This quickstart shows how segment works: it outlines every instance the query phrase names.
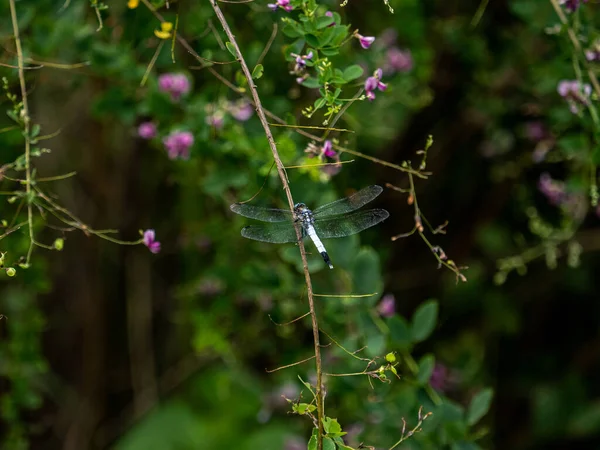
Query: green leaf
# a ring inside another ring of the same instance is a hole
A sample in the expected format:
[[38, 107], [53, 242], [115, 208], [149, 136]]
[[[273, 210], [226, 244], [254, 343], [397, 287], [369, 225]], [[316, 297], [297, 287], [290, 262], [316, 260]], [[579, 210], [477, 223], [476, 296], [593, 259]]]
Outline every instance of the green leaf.
[[31, 126], [30, 137], [33, 138], [37, 137], [39, 135], [41, 128], [39, 124], [35, 124]]
[[438, 312], [438, 303], [434, 300], [430, 300], [420, 305], [415, 312], [412, 319], [411, 330], [411, 335], [413, 342], [421, 342], [428, 338], [434, 330], [436, 324]]
[[431, 354], [427, 354], [422, 357], [419, 362], [419, 366], [418, 373], [416, 377], [418, 383], [422, 386], [426, 385], [429, 381], [434, 368], [435, 362], [435, 357]]
[[304, 403], [300, 403], [298, 404], [294, 404], [292, 408], [295, 413], [302, 415], [306, 414], [308, 412], [313, 412], [316, 410], [316, 406], [312, 404]]
[[334, 437], [333, 440], [335, 443], [337, 447], [337, 450], [354, 450], [352, 447], [345, 445], [341, 437], [337, 436], [339, 437]]
[[253, 79], [257, 79], [261, 78], [264, 72], [264, 68], [262, 64], [257, 64], [254, 68], [252, 73], [252, 77]]
[[390, 330], [390, 335], [392, 342], [392, 344], [400, 349], [406, 349], [410, 348], [412, 340], [411, 339], [410, 327], [406, 320], [402, 316], [395, 315], [387, 321], [388, 326]]
[[314, 106], [315, 110], [317, 110], [323, 107], [326, 103], [326, 99], [324, 98], [319, 98], [314, 102]]
[[237, 59], [238, 57], [236, 50], [234, 46], [231, 42], [226, 42], [226, 47], [229, 52]]
[[323, 442], [323, 450], [336, 450], [336, 445], [332, 439], [328, 437], [324, 437]]
[[321, 46], [319, 39], [314, 35], [312, 34], [306, 34], [305, 37], [307, 44], [315, 48], [320, 48]]
[[308, 443], [308, 450], [317, 450], [317, 436], [314, 435], [314, 432]]
[[328, 27], [333, 23], [334, 23], [334, 17], [322, 16], [316, 19], [316, 23], [315, 24], [317, 29], [322, 29]]
[[[379, 256], [371, 247], [362, 247], [354, 259], [352, 270], [353, 294], [373, 294], [377, 292], [381, 292], [383, 285], [383, 281], [381, 277], [381, 270]], [[379, 298], [374, 294], [372, 297], [363, 300], [366, 304], [371, 305]]]
[[344, 435], [348, 433], [342, 431], [341, 425], [338, 423], [337, 419], [333, 419], [326, 416], [323, 420], [324, 429], [329, 436], [334, 437], [338, 437]]
[[318, 80], [314, 77], [309, 77], [302, 82], [302, 85], [309, 88], [318, 88], [321, 86]]
[[364, 72], [364, 70], [361, 66], [357, 65], [352, 65], [350, 66], [344, 70], [343, 74], [343, 78], [348, 82], [356, 79], [362, 76]]
[[489, 388], [484, 389], [474, 396], [469, 405], [466, 418], [467, 423], [471, 426], [477, 423], [488, 411], [491, 405], [492, 400], [493, 396], [493, 389]]
[[323, 48], [320, 50], [323, 55], [328, 56], [334, 56], [338, 54], [339, 54], [339, 50], [336, 48]]

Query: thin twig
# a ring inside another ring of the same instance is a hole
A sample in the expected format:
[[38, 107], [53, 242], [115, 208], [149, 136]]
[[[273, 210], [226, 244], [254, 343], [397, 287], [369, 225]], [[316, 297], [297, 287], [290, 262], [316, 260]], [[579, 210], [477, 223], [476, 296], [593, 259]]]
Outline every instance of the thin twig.
[[281, 366], [271, 370], [267, 369], [264, 370], [268, 373], [272, 373], [277, 371], [295, 366], [311, 360], [315, 358], [315, 356], [313, 355], [303, 360], [292, 363], [287, 365]]
[[[247, 80], [250, 93], [257, 111], [257, 115], [264, 129], [287, 198], [290, 210], [294, 212], [294, 203], [283, 164], [279, 156], [275, 141], [271, 131], [250, 71], [234, 36], [216, 0], [209, 0], [230, 42], [234, 49], [243, 72]], [[322, 367], [319, 337], [319, 328], [315, 308], [311, 281], [305, 249], [300, 228], [296, 223], [296, 232], [303, 265], [310, 313], [311, 313], [317, 378], [316, 385], [317, 416], [318, 428], [317, 449], [323, 450], [323, 429], [324, 409], [322, 382]]]
[[[261, 54], [258, 59], [256, 63], [256, 65], [262, 64], [262, 62], [264, 58], [268, 52], [277, 34], [278, 30], [278, 24], [275, 22], [273, 25], [273, 30], [271, 35]], [[224, 0], [219, 0], [222, 1]]]
[[24, 71], [24, 59], [19, 32], [18, 23], [15, 4], [15, 0], [9, 0], [9, 3], [17, 56], [18, 68], [18, 73], [21, 91], [23, 130], [25, 141], [25, 161], [26, 183], [26, 195], [29, 235], [30, 243], [26, 259], [26, 264], [29, 264], [35, 241], [33, 227], [32, 191], [31, 186], [31, 160], [30, 149], [31, 145], [30, 138], [30, 119]]
[[272, 322], [277, 326], [284, 326], [289, 325], [298, 321], [304, 318], [309, 315], [310, 315], [310, 311], [301, 316], [284, 323], [279, 323], [273, 320], [270, 314], [268, 316], [271, 321]]

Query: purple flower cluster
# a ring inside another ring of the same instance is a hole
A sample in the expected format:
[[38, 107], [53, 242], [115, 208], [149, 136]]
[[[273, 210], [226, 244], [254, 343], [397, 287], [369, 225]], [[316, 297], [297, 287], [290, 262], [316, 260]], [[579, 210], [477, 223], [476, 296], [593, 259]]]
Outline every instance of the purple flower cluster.
[[173, 101], [178, 101], [181, 97], [189, 92], [191, 88], [190, 82], [186, 75], [175, 73], [167, 73], [159, 76], [158, 81], [159, 90], [170, 95]]
[[167, 150], [168, 155], [170, 159], [175, 159], [179, 158], [185, 160], [189, 159], [190, 153], [190, 148], [194, 142], [194, 138], [191, 132], [184, 131], [174, 131], [162, 140]]
[[582, 3], [586, 3], [589, 1], [587, 0], [559, 0], [559, 4], [565, 7], [565, 8], [568, 12], [572, 12], [576, 11], [579, 7], [581, 2]]
[[540, 177], [538, 184], [538, 188], [546, 197], [551, 204], [558, 206], [562, 204], [566, 200], [567, 196], [565, 185], [563, 182], [552, 179], [548, 173], [543, 173]]
[[237, 121], [244, 122], [248, 120], [252, 116], [254, 112], [254, 108], [251, 103], [244, 99], [240, 99], [239, 101], [230, 103], [228, 109], [230, 113]]
[[385, 74], [389, 75], [400, 72], [408, 72], [412, 70], [413, 66], [413, 59], [410, 50], [403, 50], [395, 46], [390, 48], [386, 52], [386, 58], [383, 66], [383, 70]]
[[373, 76], [367, 78], [365, 82], [364, 88], [366, 93], [366, 97], [371, 101], [375, 99], [375, 90], [384, 91], [387, 89], [387, 85], [380, 81], [383, 75], [382, 69], [378, 68], [374, 73]]
[[149, 229], [144, 231], [143, 236], [143, 243], [152, 253], [156, 254], [160, 252], [161, 248], [161, 243], [155, 239], [155, 230]]
[[313, 52], [309, 50], [309, 53], [305, 55], [299, 55], [291, 52], [291, 56], [295, 58], [295, 62], [294, 73], [300, 73], [306, 68], [307, 62], [307, 61], [312, 59], [313, 57]]
[[331, 140], [326, 140], [321, 147], [310, 142], [305, 150], [305, 152], [309, 158], [317, 157], [326, 162], [331, 162], [332, 164], [325, 165], [321, 167], [321, 171], [328, 176], [333, 176], [340, 172], [341, 166], [339, 154], [333, 149], [333, 144]]
[[591, 93], [591, 86], [588, 84], [582, 84], [576, 80], [564, 80], [558, 83], [557, 90], [559, 95], [565, 99], [569, 105], [569, 109], [574, 115], [580, 112], [580, 106], [589, 104]]
[[569, 192], [564, 182], [552, 179], [548, 173], [543, 173], [540, 177], [538, 184], [538, 188], [540, 191], [548, 200], [552, 205], [559, 206], [565, 210], [570, 216], [577, 218], [581, 218], [585, 216], [587, 207], [584, 194], [576, 192]]
[[382, 32], [378, 39], [381, 49], [384, 50], [384, 58], [380, 64], [385, 75], [392, 75], [396, 73], [403, 73], [411, 71], [414, 65], [413, 59], [410, 50], [406, 49], [402, 49], [396, 45], [398, 36], [396, 31], [390, 28], [388, 28]]
[[272, 11], [276, 11], [279, 8], [281, 8], [288, 12], [292, 11], [295, 8], [290, 4], [290, 0], [277, 0], [276, 3], [269, 4], [267, 5]]

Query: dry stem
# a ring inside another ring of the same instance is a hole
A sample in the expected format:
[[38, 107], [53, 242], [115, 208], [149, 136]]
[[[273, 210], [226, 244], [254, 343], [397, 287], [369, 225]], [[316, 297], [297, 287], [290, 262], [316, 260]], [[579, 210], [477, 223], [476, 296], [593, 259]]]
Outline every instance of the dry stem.
[[[284, 188], [290, 209], [293, 213], [294, 207], [294, 200], [293, 200], [284, 166], [281, 160], [256, 88], [250, 71], [234, 36], [216, 0], [209, 0], [231, 44], [235, 50], [237, 57], [248, 83], [248, 88], [250, 92], [260, 121], [262, 125], [276, 164], [278, 173]], [[322, 385], [322, 372], [319, 333], [318, 323], [315, 308], [311, 280], [300, 228], [296, 226], [297, 237], [303, 265], [313, 332], [317, 380], [316, 392], [318, 427], [318, 449], [322, 450], [324, 409]]]

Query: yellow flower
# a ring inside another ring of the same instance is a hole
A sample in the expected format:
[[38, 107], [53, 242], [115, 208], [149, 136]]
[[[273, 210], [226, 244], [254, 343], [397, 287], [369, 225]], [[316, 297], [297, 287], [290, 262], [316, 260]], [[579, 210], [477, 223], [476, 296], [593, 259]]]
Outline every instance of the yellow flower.
[[155, 36], [161, 39], [168, 39], [172, 37], [171, 31], [173, 28], [173, 24], [170, 22], [164, 22], [162, 23], [161, 24], [161, 30], [155, 30], [154, 32]]
[[139, 5], [139, 0], [129, 0], [127, 4], [128, 8], [130, 9], [134, 9], [138, 7]]

